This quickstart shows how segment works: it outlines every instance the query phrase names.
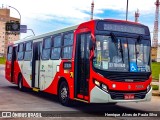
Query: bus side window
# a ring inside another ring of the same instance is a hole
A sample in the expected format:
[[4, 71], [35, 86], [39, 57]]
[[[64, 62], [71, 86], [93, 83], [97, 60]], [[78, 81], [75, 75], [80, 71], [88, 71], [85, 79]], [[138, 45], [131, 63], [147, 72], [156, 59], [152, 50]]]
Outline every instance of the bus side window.
[[60, 57], [61, 49], [61, 36], [60, 35], [53, 38], [53, 47], [51, 51], [51, 59], [57, 59], [57, 61]]
[[25, 48], [24, 59], [26, 61], [30, 61], [32, 56], [32, 42], [28, 42], [25, 44]]
[[13, 47], [11, 46], [8, 47], [7, 60], [10, 61], [12, 60], [12, 55]]
[[71, 59], [72, 55], [73, 41], [73, 33], [67, 33], [69, 34], [65, 34], [63, 38], [63, 42], [62, 53], [62, 58], [65, 59]]
[[19, 62], [21, 60], [23, 60], [24, 54], [24, 44], [22, 43], [18, 45], [18, 58]]
[[49, 60], [50, 59], [51, 45], [51, 37], [47, 37], [49, 38], [44, 39], [43, 44], [42, 56], [42, 60]]

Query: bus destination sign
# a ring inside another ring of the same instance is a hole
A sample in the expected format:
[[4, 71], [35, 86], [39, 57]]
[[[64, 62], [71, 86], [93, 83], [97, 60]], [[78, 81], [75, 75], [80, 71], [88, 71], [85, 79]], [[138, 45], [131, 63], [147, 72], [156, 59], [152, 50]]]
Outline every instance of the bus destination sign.
[[140, 27], [132, 25], [124, 24], [117, 24], [113, 23], [99, 22], [97, 28], [99, 30], [105, 30], [110, 31], [123, 32], [130, 33], [141, 34], [145, 34], [145, 28], [140, 26]]

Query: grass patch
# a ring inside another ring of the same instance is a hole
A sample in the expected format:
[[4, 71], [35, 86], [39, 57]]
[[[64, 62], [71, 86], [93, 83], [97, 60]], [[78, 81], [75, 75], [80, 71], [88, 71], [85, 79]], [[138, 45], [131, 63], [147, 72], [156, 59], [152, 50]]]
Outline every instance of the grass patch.
[[159, 86], [155, 85], [152, 85], [152, 89], [155, 90], [159, 90]]
[[6, 59], [4, 57], [0, 57], [0, 64], [5, 64]]
[[160, 68], [160, 63], [154, 62], [153, 61], [151, 65], [152, 69], [152, 77], [153, 79], [158, 81], [159, 80]]

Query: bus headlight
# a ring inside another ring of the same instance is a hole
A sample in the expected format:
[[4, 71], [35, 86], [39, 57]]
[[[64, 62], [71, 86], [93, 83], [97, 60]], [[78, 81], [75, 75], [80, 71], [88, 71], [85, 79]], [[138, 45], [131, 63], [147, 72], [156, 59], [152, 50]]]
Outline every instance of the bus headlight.
[[108, 88], [107, 85], [104, 84], [99, 82], [100, 81], [94, 80], [95, 85], [99, 87], [101, 89], [106, 92], [108, 92]]
[[149, 84], [147, 87], [147, 93], [148, 93], [151, 87]]
[[99, 83], [96, 79], [95, 81], [95, 85], [99, 86], [100, 88], [100, 81]]
[[106, 85], [102, 84], [102, 89], [107, 92], [108, 92], [108, 89]]

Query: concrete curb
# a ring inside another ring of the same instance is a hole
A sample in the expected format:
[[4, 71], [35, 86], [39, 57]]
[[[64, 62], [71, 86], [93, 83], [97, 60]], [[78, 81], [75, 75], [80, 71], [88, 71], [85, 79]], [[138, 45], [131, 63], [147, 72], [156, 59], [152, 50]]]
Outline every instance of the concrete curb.
[[0, 64], [0, 67], [5, 67], [5, 65], [4, 64]]
[[157, 90], [152, 90], [152, 96], [160, 96], [160, 92]]

